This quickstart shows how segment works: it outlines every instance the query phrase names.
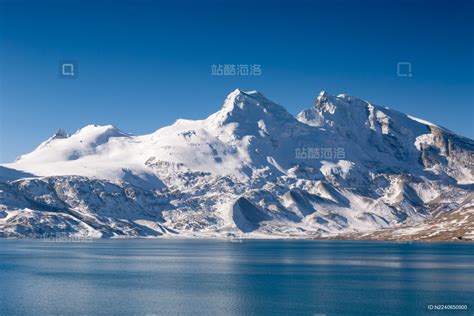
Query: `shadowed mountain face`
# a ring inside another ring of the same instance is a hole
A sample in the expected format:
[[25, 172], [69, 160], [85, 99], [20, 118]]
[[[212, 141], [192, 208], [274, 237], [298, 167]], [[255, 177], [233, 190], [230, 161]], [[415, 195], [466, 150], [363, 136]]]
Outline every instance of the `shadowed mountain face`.
[[22, 178], [35, 177], [35, 175], [25, 172], [9, 168], [2, 166], [0, 166], [0, 180], [6, 181], [20, 179]]
[[[456, 214], [455, 219], [472, 212], [472, 185], [474, 181], [474, 142], [428, 122], [346, 95], [332, 96], [323, 91], [317, 98], [313, 107], [301, 112], [296, 118], [258, 92], [236, 90], [227, 97], [219, 111], [205, 119], [196, 121], [182, 119], [149, 135], [131, 136], [112, 126], [89, 125], [71, 135], [61, 130], [30, 153], [22, 156], [15, 162], [0, 166], [0, 235], [5, 236], [39, 236], [60, 233], [98, 237], [129, 236], [225, 236], [239, 234], [252, 237], [298, 237], [303, 238], [349, 236], [355, 238], [384, 229], [394, 232], [418, 225], [433, 225], [441, 215]], [[461, 238], [470, 239], [474, 232], [463, 229]], [[447, 224], [436, 226], [441, 236]]]

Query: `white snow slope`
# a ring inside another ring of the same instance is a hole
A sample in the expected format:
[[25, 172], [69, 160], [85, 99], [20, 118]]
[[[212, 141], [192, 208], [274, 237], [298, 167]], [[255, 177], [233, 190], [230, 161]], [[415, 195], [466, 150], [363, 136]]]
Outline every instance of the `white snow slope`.
[[53, 236], [59, 233], [74, 236], [109, 237], [132, 236], [175, 236], [218, 237], [231, 236], [277, 238], [288, 237], [303, 238], [334, 237], [427, 222], [440, 212], [448, 213], [466, 209], [474, 186], [474, 142], [433, 124], [347, 95], [331, 96], [324, 92], [319, 95], [313, 107], [303, 111], [296, 117], [255, 91], [244, 92], [238, 89], [229, 94], [220, 110], [204, 120], [180, 120], [149, 135], [135, 136], [123, 132], [112, 126], [89, 125], [70, 135], [61, 130], [30, 153], [22, 156], [12, 163], [0, 165], [0, 237], [30, 237]]

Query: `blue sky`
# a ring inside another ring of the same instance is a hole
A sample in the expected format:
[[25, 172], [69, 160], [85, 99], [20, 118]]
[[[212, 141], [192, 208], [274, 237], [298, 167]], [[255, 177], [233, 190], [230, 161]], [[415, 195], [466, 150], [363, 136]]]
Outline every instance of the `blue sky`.
[[[311, 106], [319, 91], [326, 90], [332, 94], [346, 93], [411, 114], [444, 126], [462, 135], [474, 138], [474, 1], [258, 1], [166, 1], [124, 0], [106, 1], [1, 0], [0, 30], [0, 162], [12, 161], [17, 156], [30, 151], [61, 127], [70, 133], [87, 124], [113, 124], [124, 131], [136, 134], [149, 133], [180, 118], [204, 118], [218, 109], [226, 95], [235, 88], [259, 90], [294, 114]], [[262, 76], [211, 76], [212, 64], [260, 64]], [[67, 80], [58, 78], [58, 63], [63, 60], [76, 60], [80, 71], [77, 79]], [[397, 77], [397, 63], [407, 61], [412, 63], [412, 77]]]

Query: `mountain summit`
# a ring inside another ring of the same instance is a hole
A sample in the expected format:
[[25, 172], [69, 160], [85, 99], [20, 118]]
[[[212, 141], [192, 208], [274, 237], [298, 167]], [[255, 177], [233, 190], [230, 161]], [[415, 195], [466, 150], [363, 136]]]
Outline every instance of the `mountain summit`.
[[317, 97], [313, 106], [301, 112], [296, 118], [259, 92], [236, 90], [228, 95], [219, 111], [202, 120], [180, 120], [149, 135], [136, 136], [125, 133], [112, 126], [89, 125], [70, 135], [61, 130], [30, 153], [22, 156], [16, 162], [0, 165], [0, 236], [37, 236], [62, 233], [98, 237], [131, 236], [242, 236], [257, 237], [418, 239], [435, 238], [451, 240], [459, 238], [473, 238], [474, 142], [429, 122], [344, 94], [333, 96], [323, 91]]

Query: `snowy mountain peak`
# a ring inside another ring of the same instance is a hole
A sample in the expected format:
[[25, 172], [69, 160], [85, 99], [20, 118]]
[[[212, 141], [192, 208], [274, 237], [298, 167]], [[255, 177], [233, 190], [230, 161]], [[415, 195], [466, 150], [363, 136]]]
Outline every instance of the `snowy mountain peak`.
[[263, 94], [255, 90], [247, 91], [243, 91], [239, 89], [235, 89], [234, 91], [229, 94], [226, 98], [222, 107], [222, 109], [232, 111], [236, 105], [240, 110], [247, 106], [262, 106], [268, 103], [271, 103]]
[[118, 135], [128, 135], [112, 125], [104, 125], [90, 124], [83, 127], [76, 131], [74, 135], [82, 134], [84, 135], [89, 134], [93, 134], [97, 135], [105, 133], [108, 133]]
[[[392, 132], [393, 123], [398, 123], [405, 124], [407, 116], [402, 113], [374, 105], [366, 101], [359, 99], [347, 94], [340, 94], [336, 96], [329, 95], [326, 91], [322, 91], [316, 99], [314, 106], [310, 109], [304, 110], [297, 116], [298, 120], [308, 125], [332, 129], [345, 137], [352, 135], [358, 138], [359, 131], [365, 130], [370, 131], [380, 132], [384, 134], [388, 134]], [[393, 121], [394, 116], [398, 119]]]
[[334, 96], [329, 94], [325, 91], [321, 91], [315, 101], [314, 108], [319, 109], [325, 112], [331, 112], [332, 115], [338, 106], [341, 108], [348, 107], [346, 106], [353, 107], [361, 106], [366, 107], [369, 103], [363, 100], [358, 99], [350, 95], [346, 94], [341, 94]]
[[112, 138], [131, 137], [112, 125], [102, 125], [90, 124], [78, 130], [73, 134], [69, 136], [62, 128], [51, 137], [39, 145], [35, 150], [28, 154], [20, 156], [16, 161], [28, 164], [29, 162], [36, 163], [56, 162], [76, 160], [82, 157], [96, 153], [99, 147], [107, 143]]
[[292, 122], [296, 120], [286, 109], [268, 99], [261, 93], [255, 90], [249, 91], [243, 91], [239, 89], [236, 89], [228, 95], [219, 111], [208, 118], [211, 121], [220, 125], [225, 125], [231, 123], [237, 123], [240, 125], [253, 125], [261, 120], [287, 122]]

